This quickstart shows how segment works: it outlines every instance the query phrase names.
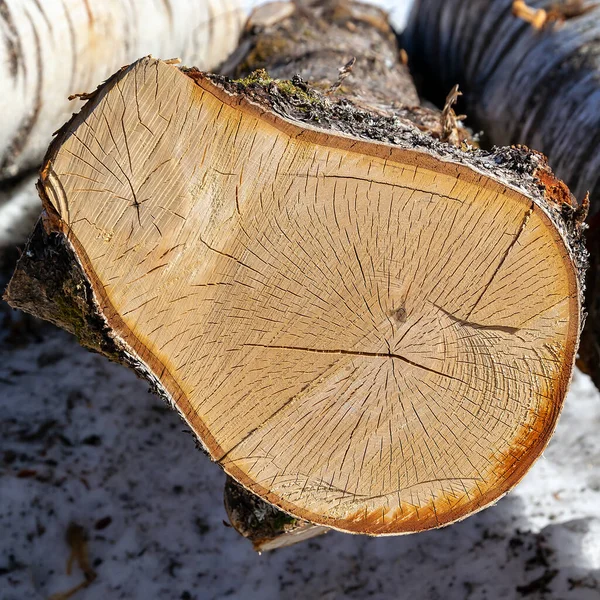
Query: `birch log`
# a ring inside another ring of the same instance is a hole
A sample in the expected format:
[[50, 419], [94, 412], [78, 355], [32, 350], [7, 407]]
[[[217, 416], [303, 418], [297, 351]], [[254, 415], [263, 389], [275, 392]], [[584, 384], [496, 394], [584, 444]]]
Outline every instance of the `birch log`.
[[[146, 55], [181, 58], [184, 63], [207, 69], [214, 69], [236, 48], [240, 32], [251, 8], [262, 0], [0, 0], [0, 180], [13, 177], [25, 169], [38, 167], [53, 133], [82, 105], [80, 101], [69, 102], [67, 98], [74, 94], [89, 92], [121, 66]], [[390, 6], [403, 24], [406, 7]], [[387, 4], [380, 0], [373, 3]]]
[[[235, 48], [242, 25], [251, 8], [265, 0], [109, 0], [98, 2], [85, 0], [0, 0], [0, 180], [5, 182], [0, 191], [0, 248], [26, 243], [22, 231], [31, 229], [41, 208], [35, 189], [11, 178], [33, 168], [37, 168], [54, 132], [83, 104], [79, 100], [67, 101], [69, 95], [89, 91], [118, 68], [144, 55], [181, 57], [185, 63], [208, 69], [215, 68]], [[386, 0], [372, 1], [390, 9], [397, 25], [403, 27], [410, 1], [399, 4]]]
[[600, 3], [591, 0], [562, 2], [546, 0], [529, 0], [514, 7], [513, 0], [443, 0], [416, 0], [402, 42], [408, 50], [412, 69], [421, 75], [427, 93], [440, 97], [449, 86], [459, 83], [464, 92], [464, 106], [473, 127], [481, 128], [492, 144], [525, 144], [546, 154], [552, 167], [581, 200], [590, 192], [590, 230], [586, 238], [591, 256], [586, 304], [588, 315], [581, 342], [579, 365], [600, 386]]
[[452, 128], [422, 108], [401, 106], [386, 96], [404, 77], [404, 66], [385, 59], [393, 39], [383, 16], [357, 3], [332, 2], [290, 13], [273, 28], [266, 16], [247, 50], [247, 68], [259, 62], [282, 77], [285, 64], [316, 80], [317, 90], [300, 79], [278, 80], [261, 71], [236, 81], [146, 58], [114, 74], [60, 132], [47, 154], [39, 185], [45, 209], [43, 221], [20, 262], [5, 296], [11, 304], [57, 322], [76, 333], [83, 343], [137, 369], [180, 412], [210, 456], [244, 488], [298, 520], [349, 532], [385, 535], [427, 530], [459, 520], [493, 503], [521, 479], [545, 447], [555, 427], [570, 378], [581, 324], [581, 295], [584, 258], [577, 210], [565, 185], [555, 179], [541, 156], [521, 147], [482, 152], [455, 140], [458, 147], [435, 140]]
[[168, 57], [181, 57], [186, 63], [214, 69], [235, 47], [246, 15], [240, 0], [41, 0], [0, 0], [0, 179], [15, 176], [19, 171], [39, 165], [53, 133], [81, 106], [80, 102], [70, 102], [66, 99], [73, 94], [89, 92], [123, 65], [147, 54]]

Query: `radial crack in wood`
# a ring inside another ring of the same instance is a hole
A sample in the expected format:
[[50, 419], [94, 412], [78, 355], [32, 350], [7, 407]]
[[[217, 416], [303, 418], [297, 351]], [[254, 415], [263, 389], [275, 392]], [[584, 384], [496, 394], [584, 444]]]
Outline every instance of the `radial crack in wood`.
[[[456, 521], [496, 501], [520, 480], [546, 445], [554, 429], [570, 379], [581, 320], [581, 252], [578, 229], [543, 183], [551, 176], [541, 157], [523, 149], [465, 153], [431, 139], [409, 124], [366, 113], [295, 84], [273, 82], [238, 83], [146, 58], [115, 74], [59, 134], [49, 153], [40, 180], [48, 230], [62, 234], [88, 281], [93, 298], [115, 344], [179, 410], [215, 461], [246, 489], [297, 518], [349, 532], [383, 535], [425, 530]], [[14, 305], [23, 305], [19, 287], [10, 285], [7, 296]], [[334, 132], [353, 129], [357, 138]], [[287, 93], [304, 99], [290, 103]]]

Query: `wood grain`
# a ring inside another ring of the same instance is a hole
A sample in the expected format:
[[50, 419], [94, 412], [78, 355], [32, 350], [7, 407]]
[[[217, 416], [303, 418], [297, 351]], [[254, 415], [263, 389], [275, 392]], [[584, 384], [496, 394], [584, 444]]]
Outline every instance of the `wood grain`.
[[587, 212], [586, 199], [589, 200], [590, 230], [586, 236], [591, 258], [586, 287], [586, 321], [577, 364], [600, 388], [600, 246], [598, 242], [600, 229], [600, 114], [598, 107], [600, 93], [600, 4], [594, 0], [559, 2], [548, 0], [528, 1], [530, 20], [541, 19], [544, 23], [541, 30], [514, 14], [523, 14], [523, 9], [515, 11], [513, 0], [444, 0], [416, 0], [402, 42], [410, 54], [411, 66], [431, 95], [437, 94], [440, 101], [448, 88], [459, 82], [464, 93], [463, 106], [471, 126], [483, 130], [487, 144], [525, 144], [544, 153], [556, 174], [566, 182], [582, 205], [581, 213]]
[[160, 61], [144, 58], [114, 77], [56, 139], [42, 174], [42, 187], [53, 226], [66, 233], [90, 281], [101, 312], [116, 335], [159, 382], [216, 461], [243, 486], [300, 518], [350, 532], [393, 534], [438, 527], [493, 503], [519, 480], [542, 451], [553, 431], [570, 377], [580, 324], [578, 279], [569, 250], [547, 210], [524, 193], [467, 166], [437, 159], [425, 149], [409, 149], [364, 141], [291, 122], [201, 77], [193, 78]]

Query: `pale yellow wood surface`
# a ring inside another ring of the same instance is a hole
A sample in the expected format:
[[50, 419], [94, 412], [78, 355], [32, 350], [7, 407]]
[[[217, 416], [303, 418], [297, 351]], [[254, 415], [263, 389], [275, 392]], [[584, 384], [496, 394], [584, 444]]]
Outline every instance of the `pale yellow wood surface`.
[[172, 66], [146, 58], [130, 68], [73, 122], [43, 174], [44, 187], [79, 255], [110, 325], [157, 376], [215, 459], [243, 485], [300, 517], [344, 530], [383, 534], [418, 530], [451, 522], [494, 501], [517, 482], [541, 452], [554, 427], [570, 375], [579, 322], [577, 282], [565, 245], [545, 213], [528, 198], [462, 166], [441, 163], [425, 154], [306, 130], [228, 97], [208, 81], [196, 82]]

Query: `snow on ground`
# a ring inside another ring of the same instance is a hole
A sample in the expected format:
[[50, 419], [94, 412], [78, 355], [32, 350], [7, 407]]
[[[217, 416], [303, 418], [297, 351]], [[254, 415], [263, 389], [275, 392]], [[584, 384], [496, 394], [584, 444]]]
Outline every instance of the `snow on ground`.
[[576, 374], [558, 430], [546, 453], [516, 490], [494, 507], [446, 529], [404, 537], [376, 539], [333, 533], [284, 550], [257, 555], [246, 540], [222, 523], [226, 516], [222, 502], [223, 472], [199, 451], [182, 421], [147, 390], [148, 386], [131, 372], [83, 349], [66, 333], [22, 319], [18, 313], [6, 313], [0, 341], [0, 532], [0, 597], [4, 600], [43, 599], [68, 590], [84, 579], [77, 565], [66, 575], [70, 550], [65, 537], [72, 522], [87, 532], [89, 560], [98, 577], [91, 584], [72, 595], [76, 600], [133, 599], [293, 599], [384, 598], [493, 600], [498, 598], [599, 599], [600, 591], [600, 398], [585, 375]]

